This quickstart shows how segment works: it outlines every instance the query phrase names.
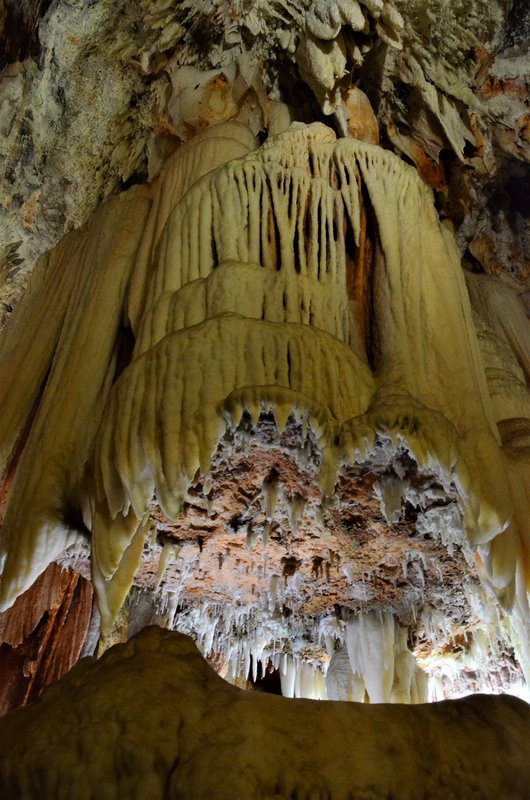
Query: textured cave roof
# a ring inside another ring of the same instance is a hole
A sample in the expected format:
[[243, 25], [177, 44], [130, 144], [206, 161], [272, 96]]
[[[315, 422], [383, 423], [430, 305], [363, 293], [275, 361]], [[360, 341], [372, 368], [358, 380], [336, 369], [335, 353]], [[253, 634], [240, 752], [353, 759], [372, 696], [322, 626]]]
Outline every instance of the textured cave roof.
[[[416, 165], [436, 191], [441, 213], [456, 225], [467, 268], [500, 275], [529, 291], [527, 186], [530, 156], [528, 27], [530, 12], [523, 0], [459, 0], [453, 3], [397, 0], [384, 17], [378, 17], [379, 0], [361, 5], [370, 21], [365, 31], [355, 31], [354, 1], [310, 4], [309, 0], [237, 0], [219, 4], [194, 0], [174, 4], [155, 0], [136, 5], [125, 1], [5, 0], [1, 6], [0, 144], [0, 299], [4, 321], [23, 289], [36, 256], [53, 245], [64, 232], [82, 224], [102, 199], [130, 184], [152, 178], [179, 141], [167, 104], [182, 65], [231, 71], [235, 66], [262, 105], [270, 98], [293, 104], [296, 119], [323, 119], [341, 129], [340, 113], [325, 117], [309, 84], [318, 92], [305, 56], [296, 55], [305, 37], [313, 37], [310, 56], [335, 46], [339, 61], [318, 61], [320, 71], [345, 69], [346, 75], [330, 81], [332, 97], [352, 83], [367, 92], [379, 119], [383, 143]], [[335, 40], [331, 17], [348, 21]], [[315, 39], [315, 32], [330, 41]]]

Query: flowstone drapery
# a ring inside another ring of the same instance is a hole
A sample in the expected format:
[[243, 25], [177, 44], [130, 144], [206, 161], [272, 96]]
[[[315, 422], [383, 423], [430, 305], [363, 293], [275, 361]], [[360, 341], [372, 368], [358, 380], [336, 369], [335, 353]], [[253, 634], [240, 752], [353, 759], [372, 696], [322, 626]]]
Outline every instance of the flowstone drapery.
[[[196, 632], [206, 653], [215, 653], [225, 674], [235, 680], [263, 655], [304, 660], [299, 638], [314, 664], [346, 647], [361, 697], [379, 701], [426, 697], [402, 629], [424, 641], [455, 637], [471, 618], [461, 607], [493, 606], [490, 619], [515, 646], [524, 669], [529, 584], [528, 321], [511, 290], [491, 294], [489, 281], [471, 275], [469, 295], [452, 235], [439, 221], [431, 194], [413, 169], [380, 147], [337, 136], [323, 124], [295, 124], [258, 148], [249, 129], [230, 122], [210, 128], [177, 150], [153, 185], [135, 188], [104, 205], [83, 229], [65, 238], [41, 263], [0, 353], [2, 417], [0, 421], [2, 467], [14, 476], [2, 532], [2, 604], [5, 609], [73, 542], [90, 537], [93, 579], [107, 638], [132, 585], [165, 585], [167, 624]], [[359, 623], [365, 632], [360, 640], [392, 647], [392, 669], [372, 654], [367, 668], [355, 640]], [[288, 693], [301, 695], [303, 674], [281, 662]], [[141, 570], [163, 543], [157, 576]], [[370, 514], [376, 521], [361, 549], [356, 530], [366, 528]], [[494, 605], [493, 590], [512, 620]], [[246, 498], [235, 500], [238, 479]], [[482, 648], [492, 658], [491, 641]]]
[[5, 797], [21, 800], [43, 797], [111, 800], [141, 798], [242, 800], [331, 798], [335, 800], [395, 798], [445, 800], [451, 797], [486, 800], [522, 800], [530, 777], [529, 707], [518, 698], [474, 696], [455, 701], [411, 707], [289, 700], [260, 693], [245, 692], [221, 680], [206, 663], [188, 637], [151, 627], [124, 645], [117, 645], [97, 662], [93, 659], [82, 661], [61, 684], [51, 688], [41, 703], [0, 720], [0, 789]]

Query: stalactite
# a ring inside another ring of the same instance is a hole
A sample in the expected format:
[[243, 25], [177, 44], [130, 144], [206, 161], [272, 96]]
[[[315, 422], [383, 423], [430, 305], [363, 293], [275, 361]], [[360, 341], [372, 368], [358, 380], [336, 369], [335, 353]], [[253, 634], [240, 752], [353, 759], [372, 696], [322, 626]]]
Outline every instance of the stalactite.
[[[437, 474], [445, 487], [455, 486], [470, 545], [476, 549], [487, 577], [508, 609], [513, 604], [518, 580], [518, 610], [524, 607], [529, 535], [523, 512], [525, 452], [507, 462], [501, 444], [480, 324], [477, 335], [454, 240], [438, 219], [431, 195], [414, 170], [380, 147], [336, 136], [327, 126], [295, 124], [256, 149], [252, 134], [240, 124], [211, 127], [179, 149], [152, 186], [130, 191], [98, 212], [85, 231], [70, 236], [49, 257], [56, 289], [37, 273], [38, 292], [50, 295], [50, 333], [44, 353], [35, 351], [30, 324], [32, 293], [19, 314], [20, 340], [1, 356], [8, 376], [36, 361], [29, 396], [11, 392], [2, 434], [6, 461], [50, 368], [15, 480], [1, 538], [6, 563], [2, 581], [3, 604], [8, 605], [71, 540], [71, 508], [92, 535], [93, 574], [102, 614], [103, 632], [108, 635], [141, 561], [154, 499], [168, 519], [177, 520], [190, 485], [207, 475], [224, 432], [248, 415], [257, 423], [267, 403], [281, 434], [294, 410], [306, 413], [318, 442], [320, 487], [324, 497], [332, 496], [341, 473], [366, 458], [378, 435], [407, 450], [420, 469]], [[504, 323], [511, 299], [501, 309], [485, 293], [481, 307], [484, 330], [498, 324], [521, 369], [526, 369], [525, 319]], [[399, 489], [389, 506], [390, 478], [378, 484], [388, 523], [398, 521], [407, 483], [393, 481]], [[121, 325], [129, 326], [136, 340], [129, 365], [116, 370]], [[259, 533], [265, 546], [271, 532], [271, 508]], [[524, 416], [524, 390], [516, 417]]]
[[[484, 693], [530, 696], [530, 330], [526, 252], [529, 76], [523, 50], [524, 2], [468, 0], [315, 0], [91, 2], [0, 0], [7, 66], [0, 77], [1, 183], [0, 307], [0, 714], [29, 704], [0, 720], [0, 795], [12, 798], [318, 798], [522, 798], [529, 781], [528, 706], [511, 697], [487, 698]], [[17, 17], [36, 22], [29, 51], [12, 26]]]

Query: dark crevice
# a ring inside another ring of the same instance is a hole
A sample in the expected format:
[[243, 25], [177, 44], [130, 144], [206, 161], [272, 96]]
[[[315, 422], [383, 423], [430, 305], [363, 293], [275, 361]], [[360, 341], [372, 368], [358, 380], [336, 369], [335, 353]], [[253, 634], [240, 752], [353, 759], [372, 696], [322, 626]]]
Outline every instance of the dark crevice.
[[272, 262], [278, 272], [281, 270], [281, 234], [277, 223], [275, 211], [272, 207], [269, 212], [269, 221], [268, 232], [269, 250], [272, 256]]
[[62, 502], [60, 515], [63, 525], [68, 529], [77, 531], [84, 534], [88, 537], [90, 537], [90, 532], [84, 522], [81, 510], [77, 502], [71, 497], [65, 497]]
[[295, 227], [293, 241], [293, 250], [294, 264], [295, 272], [299, 274], [301, 271], [301, 257], [300, 251], [302, 244], [300, 240], [298, 229], [298, 223]]
[[215, 235], [215, 234], [212, 230], [212, 256], [213, 268], [217, 267], [219, 263], [219, 259], [216, 240]]
[[256, 691], [278, 695], [282, 696], [280, 673], [279, 669], [275, 669], [270, 659], [264, 666], [260, 659], [257, 664], [256, 680], [253, 679], [253, 656], [251, 656], [251, 661], [248, 676], [248, 680]]
[[116, 353], [116, 365], [114, 378], [114, 382], [117, 380], [125, 368], [130, 364], [135, 344], [135, 338], [131, 328], [123, 326], [118, 333]]
[[37, 61], [40, 54], [40, 43], [38, 33], [39, 24], [51, 4], [51, 0], [3, 0], [3, 14], [0, 14], [0, 69], [9, 64], [24, 60], [29, 57]]
[[506, 19], [504, 38], [501, 52], [515, 48], [527, 46], [530, 40], [530, 7], [527, 0], [514, 0], [512, 7]]
[[473, 255], [469, 249], [466, 249], [462, 261], [463, 265], [471, 272], [477, 274], [486, 272], [485, 271], [480, 261]]
[[148, 182], [148, 177], [147, 168], [145, 164], [145, 169], [139, 169], [134, 171], [126, 180], [122, 180], [121, 185], [121, 190], [125, 191], [133, 186], [138, 185], [142, 185]]

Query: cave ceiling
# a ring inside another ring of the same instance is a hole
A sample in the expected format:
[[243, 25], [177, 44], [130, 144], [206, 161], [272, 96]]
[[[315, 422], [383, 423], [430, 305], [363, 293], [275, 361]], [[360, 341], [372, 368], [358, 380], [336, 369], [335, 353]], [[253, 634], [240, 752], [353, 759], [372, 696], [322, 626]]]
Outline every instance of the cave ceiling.
[[[284, 694], [388, 701], [425, 699], [424, 670], [435, 698], [480, 689], [518, 691], [530, 662], [525, 581], [530, 573], [528, 505], [530, 242], [529, 10], [523, 0], [432, 0], [235, 0], [231, 1], [3, 0], [0, 4], [0, 308], [6, 375], [21, 382], [19, 394], [4, 391], [2, 511], [4, 507], [4, 606], [28, 588], [51, 560], [93, 579], [103, 621], [103, 648], [152, 622], [193, 634], [219, 673], [241, 684], [267, 667], [280, 673]], [[380, 647], [378, 678], [372, 681], [363, 665], [363, 648]], [[42, 355], [33, 356], [31, 320], [41, 302]], [[347, 655], [355, 680], [345, 677], [339, 661]]]
[[314, 3], [309, 0], [217, 3], [203, 2], [48, 2], [4, 0], [0, 17], [3, 35], [0, 111], [2, 181], [1, 198], [3, 263], [2, 276], [3, 318], [19, 294], [35, 259], [67, 231], [80, 226], [103, 199], [134, 183], [154, 178], [170, 151], [205, 121], [189, 110], [197, 100], [192, 75], [181, 67], [221, 71], [219, 90], [206, 116], [223, 118], [231, 113], [225, 103], [235, 103], [253, 117], [253, 128], [266, 130], [269, 100], [286, 102], [292, 119], [322, 120], [344, 132], [355, 86], [367, 94], [380, 124], [382, 143], [416, 166], [436, 191], [440, 209], [456, 226], [461, 248], [470, 268], [503, 275], [528, 289], [528, 213], [526, 191], [530, 145], [528, 118], [528, 10], [523, 2], [416, 0]]

